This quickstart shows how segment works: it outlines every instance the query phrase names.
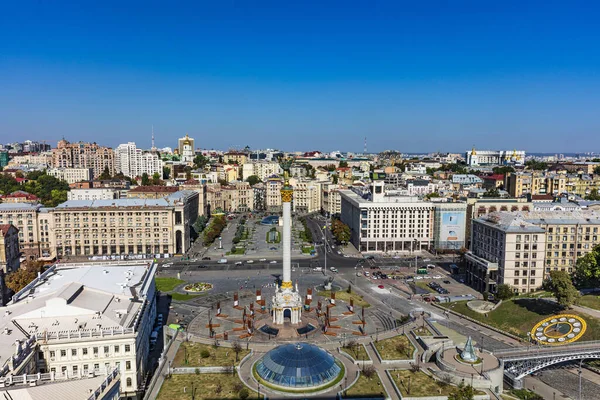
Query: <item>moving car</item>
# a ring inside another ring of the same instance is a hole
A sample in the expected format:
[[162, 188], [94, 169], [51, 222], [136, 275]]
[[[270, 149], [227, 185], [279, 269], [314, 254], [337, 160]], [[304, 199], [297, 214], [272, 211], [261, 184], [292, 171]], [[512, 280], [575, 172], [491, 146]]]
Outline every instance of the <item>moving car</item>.
[[203, 257], [202, 260], [211, 260], [211, 257]]
[[443, 283], [446, 284], [451, 284], [451, 281], [447, 280], [444, 280]]
[[270, 264], [277, 264], [277, 261], [275, 260], [271, 261], [270, 260]]
[[379, 290], [380, 289], [384, 289], [384, 285], [378, 285]]
[[253, 264], [254, 262], [254, 260], [247, 260], [246, 263], [249, 264]]
[[268, 261], [264, 258], [259, 259], [260, 262], [263, 262]]
[[332, 267], [331, 266], [330, 271], [336, 273], [338, 272], [338, 269], [334, 267]]
[[427, 268], [432, 269], [436, 268], [435, 267], [435, 265], [433, 264], [429, 264], [428, 263]]
[[227, 263], [227, 259], [223, 258], [217, 261], [219, 262], [216, 263], [221, 264], [225, 264]]
[[239, 261], [234, 264], [236, 265], [243, 265], [243, 262], [241, 261]]

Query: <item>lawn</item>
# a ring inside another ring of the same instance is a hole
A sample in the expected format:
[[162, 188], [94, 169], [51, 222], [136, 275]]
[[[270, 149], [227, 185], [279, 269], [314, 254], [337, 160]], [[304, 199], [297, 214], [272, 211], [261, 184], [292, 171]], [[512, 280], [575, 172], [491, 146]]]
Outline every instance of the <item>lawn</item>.
[[173, 300], [180, 301], [184, 301], [191, 300], [197, 297], [201, 296], [202, 295], [195, 294], [181, 293], [176, 292], [172, 293], [169, 293], [169, 294]]
[[348, 354], [352, 357], [357, 361], [370, 361], [370, 357], [369, 357], [368, 353], [363, 345], [359, 343], [355, 343], [357, 344], [352, 344], [344, 346], [342, 350]]
[[310, 254], [313, 250], [314, 252], [314, 246], [303, 246], [302, 249], [302, 253], [306, 254]]
[[155, 279], [156, 289], [162, 292], [169, 292], [173, 290], [179, 285], [185, 283], [185, 281], [175, 278], [156, 277]]
[[171, 378], [165, 379], [157, 398], [159, 400], [188, 400], [192, 398], [192, 383], [194, 386], [196, 400], [231, 399], [240, 399], [240, 390], [245, 387], [248, 392], [250, 399], [258, 398], [257, 393], [247, 388], [240, 380], [236, 372], [235, 374], [198, 374], [172, 375]]
[[466, 305], [466, 301], [451, 303], [441, 303], [442, 306], [451, 309], [456, 312], [466, 315], [474, 319], [493, 326], [507, 332], [518, 336], [527, 340], [527, 334], [533, 327], [538, 322], [544, 318], [553, 315], [563, 313], [568, 313], [578, 315], [584, 318], [588, 324], [587, 329], [583, 336], [580, 340], [600, 340], [600, 320], [593, 318], [586, 314], [575, 312], [571, 310], [563, 311], [555, 304], [540, 300], [524, 298], [520, 298], [503, 302], [498, 308], [488, 314], [488, 317], [469, 309]]
[[[374, 342], [374, 344], [382, 359], [387, 360], [401, 360], [412, 359], [414, 350], [414, 346], [405, 335], [399, 335], [394, 337]], [[400, 350], [400, 346], [404, 346], [404, 348]]]
[[426, 285], [430, 282], [418, 281], [416, 281], [414, 282], [415, 286], [416, 286], [429, 292], [430, 293], [436, 293], [435, 290]]
[[[238, 362], [235, 362], [236, 357], [232, 348], [226, 347], [216, 347], [199, 343], [189, 342], [183, 342], [179, 348], [173, 362], [173, 367], [195, 367], [218, 366], [230, 366], [235, 363], [238, 364], [241, 359], [250, 352], [244, 348], [240, 352], [238, 356]], [[208, 351], [209, 356], [204, 358], [202, 356], [202, 351]], [[185, 365], [185, 356], [187, 350], [188, 363]]]
[[390, 374], [396, 385], [400, 390], [402, 395], [406, 397], [445, 396], [449, 395], [454, 387], [436, 380], [421, 371], [415, 372], [411, 370], [392, 370]]
[[590, 295], [586, 295], [581, 297], [579, 300], [578, 304], [582, 306], [588, 307], [593, 309], [600, 310], [600, 296], [591, 294]]
[[[354, 301], [354, 307], [362, 307], [367, 308], [371, 305], [363, 299], [363, 297], [355, 293], [349, 293], [346, 291], [336, 291], [335, 293], [336, 299], [336, 303], [338, 300], [346, 302], [349, 306], [351, 297]], [[331, 291], [318, 291], [318, 295], [322, 297], [329, 298], [331, 297]], [[359, 311], [355, 309], [355, 312]]]
[[376, 397], [380, 395], [385, 398], [385, 390], [377, 374], [374, 374], [371, 378], [367, 378], [364, 374], [361, 374], [359, 378], [355, 384], [345, 392], [344, 398]]
[[431, 331], [425, 326], [422, 326], [417, 328], [413, 331], [416, 335], [423, 336], [431, 336], [433, 335]]
[[226, 252], [226, 255], [244, 255], [246, 250], [245, 247], [237, 247], [232, 251]]

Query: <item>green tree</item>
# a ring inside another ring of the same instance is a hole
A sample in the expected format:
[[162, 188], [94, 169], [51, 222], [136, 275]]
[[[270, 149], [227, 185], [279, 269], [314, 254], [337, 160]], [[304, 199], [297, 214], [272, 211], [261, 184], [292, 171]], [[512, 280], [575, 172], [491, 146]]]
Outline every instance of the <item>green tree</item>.
[[41, 174], [37, 173], [33, 175], [35, 179], [30, 179], [22, 188], [27, 192], [36, 195], [45, 206], [53, 207], [67, 200], [67, 193], [70, 189], [67, 183], [45, 173], [45, 172]]
[[348, 162], [345, 160], [341, 160], [339, 163], [339, 168], [344, 168], [348, 167]]
[[161, 179], [160, 178], [161, 176], [159, 172], [155, 172], [152, 177], [152, 184], [155, 185], [161, 185], [162, 183]]
[[167, 180], [171, 177], [170, 176], [171, 171], [169, 167], [165, 166], [163, 166], [163, 179]]
[[596, 166], [598, 167], [595, 167], [593, 171], [595, 175], [596, 174], [600, 174], [600, 166]]
[[579, 297], [579, 293], [573, 284], [570, 275], [564, 271], [551, 271], [548, 279], [544, 283], [544, 288], [549, 291], [552, 292], [555, 297], [558, 304], [564, 308], [568, 308], [576, 302]]
[[573, 277], [575, 284], [579, 287], [596, 287], [600, 286], [600, 245], [596, 245], [592, 250], [592, 251], [581, 257], [577, 261]]
[[14, 292], [16, 293], [23, 289], [24, 287], [36, 278], [38, 273], [43, 271], [43, 262], [32, 261], [34, 262], [28, 262], [24, 264], [17, 270], [8, 274], [5, 279], [6, 286]]
[[256, 175], [251, 175], [246, 179], [247, 183], [248, 181], [251, 187], [252, 186], [256, 185], [256, 184], [261, 182], [261, 179]]
[[440, 196], [441, 195], [437, 192], [433, 192], [428, 194], [424, 197], [427, 199], [435, 198], [439, 198]]
[[526, 167], [527, 167], [532, 170], [538, 170], [543, 171], [547, 169], [548, 168], [548, 164], [547, 163], [535, 160], [530, 160], [525, 163]]
[[496, 293], [496, 297], [500, 300], [507, 300], [511, 298], [514, 294], [513, 290], [509, 285], [505, 284], [499, 284], [497, 287]]
[[148, 186], [150, 185], [150, 181], [149, 177], [147, 173], [143, 173], [141, 177], [141, 185], [144, 186]]
[[13, 176], [6, 174], [0, 174], [0, 193], [3, 194], [9, 194], [20, 189], [20, 185]]
[[483, 197], [488, 198], [496, 198], [500, 197], [500, 194], [498, 189], [497, 188], [493, 188], [486, 191], [483, 195]]
[[475, 391], [473, 387], [469, 385], [465, 386], [464, 385], [460, 385], [454, 389], [450, 392], [448, 396], [448, 400], [473, 400], [475, 395]]
[[492, 170], [494, 174], [498, 174], [505, 175], [508, 173], [516, 172], [515, 171], [515, 169], [511, 166], [501, 166], [499, 167], [494, 167]]
[[200, 169], [204, 169], [207, 164], [209, 163], [209, 159], [204, 156], [205, 155], [199, 154], [194, 158], [193, 162], [196, 168]]
[[106, 166], [101, 174], [99, 175], [98, 179], [101, 180], [109, 180], [111, 179], [111, 175], [108, 166]]
[[348, 225], [344, 224], [340, 219], [334, 219], [332, 223], [332, 232], [339, 243], [346, 243], [350, 240], [351, 236], [351, 231]]
[[591, 193], [584, 198], [587, 200], [600, 200], [600, 194], [599, 194], [597, 189], [593, 189], [589, 192]]
[[332, 177], [332, 182], [333, 184], [337, 184], [339, 180], [339, 178], [337, 174], [334, 174], [330, 177]]

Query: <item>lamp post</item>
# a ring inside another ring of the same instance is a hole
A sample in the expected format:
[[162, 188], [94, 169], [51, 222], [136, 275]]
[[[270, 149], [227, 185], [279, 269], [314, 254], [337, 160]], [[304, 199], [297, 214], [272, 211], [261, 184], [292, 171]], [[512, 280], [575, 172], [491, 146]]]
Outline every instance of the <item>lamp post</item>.
[[578, 376], [579, 374], [579, 394], [578, 399], [581, 400], [582, 400], [582, 365], [583, 359], [581, 359], [579, 365]]

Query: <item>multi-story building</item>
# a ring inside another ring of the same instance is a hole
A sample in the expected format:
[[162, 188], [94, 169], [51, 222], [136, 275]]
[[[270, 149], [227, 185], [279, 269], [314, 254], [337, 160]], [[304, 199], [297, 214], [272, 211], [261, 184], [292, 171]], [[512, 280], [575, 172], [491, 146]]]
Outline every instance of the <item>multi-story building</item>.
[[0, 167], [3, 168], [7, 166], [9, 162], [9, 155], [8, 151], [6, 151], [2, 150], [1, 152], [0, 150]]
[[435, 192], [437, 189], [437, 185], [433, 182], [426, 180], [417, 179], [411, 180], [406, 182], [407, 192], [409, 196], [421, 196], [429, 194]]
[[282, 210], [281, 188], [283, 187], [283, 179], [277, 176], [268, 178], [265, 182], [265, 205], [267, 212], [281, 212]]
[[497, 166], [509, 164], [523, 165], [526, 155], [525, 151], [510, 150], [504, 151], [498, 151], [476, 150], [474, 148], [470, 151], [465, 152], [465, 157], [467, 165], [472, 167], [477, 166]]
[[159, 199], [168, 196], [173, 193], [177, 192], [180, 188], [177, 186], [159, 186], [161, 185], [142, 186], [141, 185], [131, 189], [127, 193], [127, 198]]
[[248, 212], [254, 210], [254, 193], [248, 182], [234, 182], [224, 186], [217, 184], [207, 184], [207, 194], [206, 198], [209, 209], [212, 210], [219, 208], [227, 212]]
[[47, 174], [56, 178], [64, 181], [70, 184], [85, 181], [90, 181], [93, 177], [93, 168], [60, 168], [50, 168], [47, 170]]
[[198, 201], [198, 216], [204, 216], [208, 215], [207, 204], [207, 192], [206, 183], [196, 180], [192, 179], [187, 181], [180, 186], [181, 190], [195, 191], [199, 194]]
[[520, 213], [510, 213], [503, 212], [490, 214], [484, 217], [473, 220], [471, 239], [471, 249], [466, 255], [466, 283], [482, 292], [495, 293], [499, 284], [506, 284], [511, 286], [516, 293], [526, 293], [534, 291], [541, 287], [545, 275], [544, 264], [544, 253], [546, 245], [545, 232], [543, 228], [527, 221]]
[[[48, 225], [45, 218], [41, 217], [42, 206], [38, 204], [20, 203], [2, 203], [0, 206], [0, 224], [12, 224], [18, 229], [19, 243], [19, 249], [22, 256], [25, 260], [34, 260], [39, 258], [45, 250], [49, 249], [49, 242], [41, 243], [41, 230], [48, 234]], [[44, 234], [44, 239], [50, 237]]]
[[248, 158], [248, 157], [247, 153], [236, 151], [230, 151], [223, 154], [223, 162], [226, 164], [236, 164], [241, 166], [247, 162]]
[[543, 194], [558, 195], [564, 193], [575, 194], [584, 197], [590, 194], [592, 190], [600, 190], [600, 175], [576, 174], [570, 174], [550, 172], [519, 172], [507, 174], [505, 186], [510, 195], [514, 197], [520, 197], [526, 195], [545, 195]]
[[245, 180], [250, 176], [258, 176], [259, 180], [266, 181], [270, 177], [274, 175], [278, 175], [283, 172], [278, 162], [260, 161], [256, 161], [243, 164], [243, 169], [242, 173]]
[[75, 143], [70, 143], [64, 139], [59, 141], [56, 148], [52, 150], [53, 158], [52, 165], [56, 168], [92, 168], [94, 178], [98, 177], [107, 167], [110, 174], [114, 176], [115, 170], [114, 152], [111, 148], [99, 146], [95, 143], [85, 143], [81, 142]]
[[125, 175], [133, 178], [140, 177], [145, 173], [150, 177], [156, 173], [159, 173], [162, 177], [163, 162], [156, 153], [148, 152], [144, 153], [141, 148], [140, 150], [133, 141], [128, 143], [119, 145], [115, 150], [115, 169]]
[[432, 244], [434, 235], [434, 205], [430, 202], [425, 202], [415, 197], [386, 196], [384, 192], [384, 181], [374, 182], [369, 196], [362, 196], [350, 190], [340, 190], [341, 198], [341, 220], [351, 228], [351, 242], [359, 251], [378, 252], [391, 252], [412, 251], [430, 248]]
[[37, 165], [47, 167], [52, 165], [53, 156], [53, 152], [47, 151], [49, 152], [37, 153], [33, 153], [21, 155], [14, 155], [7, 166], [20, 165]]
[[0, 195], [0, 201], [3, 203], [27, 203], [34, 204], [39, 202], [39, 198], [34, 195], [24, 191], [16, 191], [9, 194], [4, 195]]
[[71, 189], [67, 194], [67, 200], [107, 200], [116, 199], [120, 198], [120, 190], [116, 189], [109, 188], [105, 188], [97, 187], [99, 188], [79, 189]]
[[263, 183], [259, 183], [252, 186], [253, 192], [253, 210], [258, 211], [266, 211], [266, 185]]
[[[0, 335], [0, 357], [7, 362], [1, 373], [39, 375], [53, 374], [58, 377], [79, 379], [90, 376], [110, 376], [116, 372], [121, 378], [121, 398], [142, 398], [146, 375], [149, 371], [149, 342], [156, 318], [156, 290], [154, 281], [157, 265], [151, 262], [140, 264], [121, 262], [121, 263], [79, 266], [51, 267], [20, 291], [14, 295], [0, 318], [0, 328], [6, 334]], [[88, 398], [89, 392], [78, 398]]]
[[321, 183], [313, 180], [300, 179], [296, 178], [291, 178], [290, 183], [294, 189], [293, 203], [292, 204], [294, 212], [303, 214], [310, 213], [320, 212], [322, 204], [322, 194]]
[[322, 188], [322, 210], [329, 215], [339, 215], [341, 212], [342, 202], [340, 192], [341, 189], [346, 189], [349, 187], [346, 185], [335, 184], [329, 183], [323, 183]]
[[198, 193], [190, 191], [177, 191], [164, 198], [154, 199], [139, 199], [135, 198], [108, 200], [79, 201], [70, 200], [48, 211], [52, 226], [51, 231], [53, 254], [59, 257], [74, 255], [140, 255], [153, 256], [159, 254], [181, 254], [188, 250], [191, 244], [191, 226], [196, 220], [198, 213]]
[[181, 162], [189, 163], [193, 162], [195, 155], [195, 149], [194, 145], [195, 141], [193, 138], [190, 138], [187, 133], [186, 136], [178, 139], [178, 152], [181, 158]]

